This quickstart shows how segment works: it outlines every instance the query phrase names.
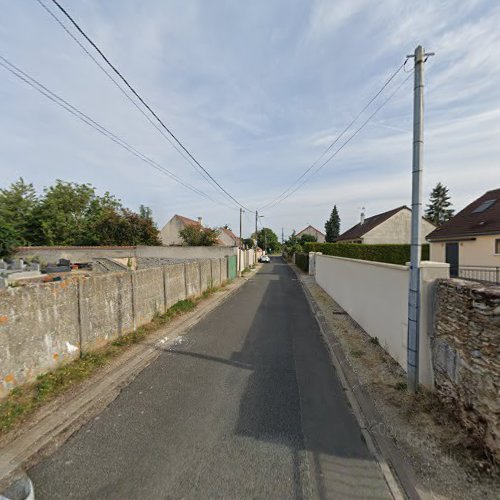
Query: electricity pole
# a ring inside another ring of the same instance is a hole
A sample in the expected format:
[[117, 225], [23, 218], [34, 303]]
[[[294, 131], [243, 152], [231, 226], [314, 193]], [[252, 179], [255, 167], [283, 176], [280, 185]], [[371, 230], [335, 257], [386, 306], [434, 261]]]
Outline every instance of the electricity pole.
[[240, 208], [239, 228], [240, 247], [241, 249], [242, 245], [242, 218], [243, 210], [244, 209]]
[[242, 243], [242, 218], [243, 210], [244, 209], [240, 208], [239, 228], [239, 237], [240, 241], [238, 253], [238, 266], [241, 273], [241, 252], [243, 244]]
[[424, 104], [423, 100], [424, 88], [424, 64], [427, 57], [435, 54], [431, 53], [426, 54], [421, 45], [415, 49], [415, 54], [406, 57], [414, 57], [414, 104], [413, 137], [412, 180], [411, 246], [410, 279], [409, 284], [408, 307], [407, 354], [407, 365], [408, 387], [411, 393], [417, 392], [419, 381], [419, 346], [420, 324], [420, 276], [421, 242], [422, 196], [423, 142], [423, 126]]
[[255, 235], [256, 245], [257, 247], [257, 242], [258, 238], [257, 234], [258, 230], [258, 212], [256, 209], [255, 216]]

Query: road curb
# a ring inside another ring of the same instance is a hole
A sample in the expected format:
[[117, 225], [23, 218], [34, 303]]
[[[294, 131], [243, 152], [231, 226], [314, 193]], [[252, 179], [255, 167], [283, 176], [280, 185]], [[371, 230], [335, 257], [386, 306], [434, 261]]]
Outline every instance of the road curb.
[[23, 469], [34, 465], [38, 457], [53, 451], [90, 420], [108, 406], [130, 382], [161, 354], [170, 343], [180, 336], [188, 333], [198, 322], [237, 292], [260, 267], [256, 266], [245, 278], [239, 278], [229, 285], [229, 289], [223, 290], [220, 296], [213, 297], [192, 312], [175, 318], [172, 322], [125, 351], [106, 367], [82, 383], [75, 395], [63, 394], [51, 402], [29, 421], [23, 430], [23, 423], [13, 434], [12, 440], [7, 434], [4, 446], [0, 450], [0, 487], [5, 487], [13, 476]]
[[324, 341], [328, 349], [332, 361], [353, 411], [358, 422], [368, 447], [381, 466], [382, 472], [392, 494], [396, 499], [407, 498], [411, 500], [420, 500], [421, 498], [414, 485], [415, 484], [413, 471], [405, 464], [402, 456], [393, 443], [382, 434], [375, 434], [373, 430], [377, 424], [383, 421], [371, 397], [364, 389], [356, 374], [350, 367], [346, 355], [339, 342], [331, 344], [328, 333], [335, 335], [314, 298], [302, 278], [302, 274], [297, 270], [296, 266], [290, 265], [298, 279], [320, 329]]

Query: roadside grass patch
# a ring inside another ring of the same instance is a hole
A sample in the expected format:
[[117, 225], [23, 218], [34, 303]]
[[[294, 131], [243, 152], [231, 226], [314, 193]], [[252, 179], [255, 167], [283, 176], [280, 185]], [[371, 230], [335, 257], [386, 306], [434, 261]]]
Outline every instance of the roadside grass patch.
[[358, 358], [362, 357], [365, 353], [365, 351], [361, 350], [352, 350], [350, 354], [354, 357]]
[[[149, 334], [157, 330], [174, 318], [187, 313], [195, 309], [199, 301], [207, 297], [219, 289], [212, 287], [202, 294], [200, 298], [195, 300], [189, 299], [179, 301], [162, 314], [157, 313], [149, 324], [140, 327], [128, 334], [120, 337], [101, 349], [84, 354], [79, 358], [67, 364], [62, 365], [47, 373], [39, 375], [33, 383], [27, 384], [14, 388], [4, 400], [0, 401], [0, 435], [12, 428], [44, 404], [62, 393], [75, 384], [84, 380], [94, 373], [99, 368], [105, 365], [109, 360], [125, 350], [126, 348], [139, 342]], [[220, 288], [225, 287], [227, 283], [224, 283]]]

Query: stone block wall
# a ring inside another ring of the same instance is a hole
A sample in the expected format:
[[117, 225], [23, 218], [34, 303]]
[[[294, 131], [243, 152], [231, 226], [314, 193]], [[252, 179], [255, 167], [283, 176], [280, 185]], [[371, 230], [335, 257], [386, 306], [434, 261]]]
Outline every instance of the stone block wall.
[[500, 314], [500, 286], [487, 286], [477, 283], [454, 279], [438, 281], [436, 286], [434, 322], [434, 336], [432, 340], [432, 352], [435, 382], [435, 388], [440, 399], [452, 408], [462, 424], [500, 461]]
[[[0, 290], [0, 399], [16, 386], [35, 380], [36, 376], [79, 357], [82, 352], [89, 352], [151, 321], [156, 312], [161, 313], [180, 300], [198, 296], [212, 284], [212, 261], [204, 260], [201, 264], [197, 262], [174, 264], [156, 268], [95, 275], [90, 277], [81, 277], [59, 282], [46, 283]], [[227, 258], [216, 259], [216, 271], [227, 270]]]

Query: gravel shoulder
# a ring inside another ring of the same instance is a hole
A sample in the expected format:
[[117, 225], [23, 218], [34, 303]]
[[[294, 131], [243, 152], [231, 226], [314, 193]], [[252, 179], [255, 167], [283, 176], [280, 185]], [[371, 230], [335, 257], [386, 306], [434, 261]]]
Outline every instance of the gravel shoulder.
[[368, 396], [380, 416], [374, 421], [368, 421], [370, 433], [375, 439], [380, 438], [388, 440], [395, 445], [404, 468], [408, 470], [418, 496], [425, 499], [496, 499], [500, 490], [500, 479], [498, 467], [491, 463], [482, 453], [446, 408], [428, 391], [413, 396], [406, 391], [406, 375], [400, 366], [356, 323], [342, 309], [329, 295], [315, 283], [314, 279], [295, 268], [297, 273], [328, 325], [325, 334], [330, 345], [339, 345], [345, 356], [346, 368], [355, 375], [364, 394]]

